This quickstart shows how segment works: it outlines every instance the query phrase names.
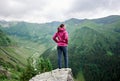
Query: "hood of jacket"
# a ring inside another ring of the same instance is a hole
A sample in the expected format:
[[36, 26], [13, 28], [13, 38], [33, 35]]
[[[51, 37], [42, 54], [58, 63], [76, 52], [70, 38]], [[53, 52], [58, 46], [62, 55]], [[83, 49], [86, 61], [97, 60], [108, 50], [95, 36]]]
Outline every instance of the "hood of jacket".
[[61, 28], [59, 26], [58, 31], [58, 32], [62, 32], [66, 31], [65, 27]]

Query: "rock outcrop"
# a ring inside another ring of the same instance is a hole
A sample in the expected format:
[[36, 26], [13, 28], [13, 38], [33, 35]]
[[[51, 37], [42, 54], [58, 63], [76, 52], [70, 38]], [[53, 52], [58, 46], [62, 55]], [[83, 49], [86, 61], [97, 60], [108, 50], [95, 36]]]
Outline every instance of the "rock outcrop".
[[70, 68], [63, 68], [61, 69], [56, 69], [49, 72], [47, 72], [37, 75], [28, 81], [75, 81], [73, 79], [72, 72]]

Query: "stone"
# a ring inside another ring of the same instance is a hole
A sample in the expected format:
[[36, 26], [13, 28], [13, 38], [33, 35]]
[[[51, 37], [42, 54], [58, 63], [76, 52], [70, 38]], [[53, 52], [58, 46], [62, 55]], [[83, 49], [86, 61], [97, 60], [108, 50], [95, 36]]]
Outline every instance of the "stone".
[[49, 72], [47, 72], [37, 75], [28, 81], [74, 81], [73, 78], [72, 74], [72, 70], [69, 68], [64, 68], [60, 69], [56, 69]]

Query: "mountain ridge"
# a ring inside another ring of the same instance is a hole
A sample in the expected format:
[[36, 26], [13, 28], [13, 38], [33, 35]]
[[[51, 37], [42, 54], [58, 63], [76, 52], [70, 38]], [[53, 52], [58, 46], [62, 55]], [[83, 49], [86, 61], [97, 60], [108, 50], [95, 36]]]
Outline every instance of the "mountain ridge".
[[35, 23], [23, 21], [10, 21], [4, 20], [0, 20], [0, 25], [5, 24], [9, 22], [14, 23], [16, 22], [17, 23], [23, 22], [33, 24], [41, 24], [54, 23], [62, 23], [66, 22], [70, 20], [71, 21], [72, 20], [79, 21], [90, 20], [94, 20], [92, 21], [96, 20], [101, 19], [99, 20], [103, 19], [103, 20], [107, 18], [111, 18], [109, 19], [120, 17], [120, 15], [109, 15], [109, 16], [98, 18], [86, 19], [88, 18], [83, 19], [77, 18], [71, 18], [66, 20], [62, 22], [58, 21], [54, 21], [43, 23]]
[[[70, 66], [73, 70], [73, 75], [77, 78], [79, 77], [79, 73], [82, 77], [84, 75], [86, 81], [95, 81], [100, 80], [103, 78], [105, 79], [101, 81], [109, 81], [118, 79], [119, 73], [120, 62], [119, 58], [120, 50], [119, 52], [120, 46], [120, 16], [114, 15], [113, 16], [103, 17], [105, 18], [93, 19], [82, 19], [84, 20], [76, 19], [72, 18], [72, 19], [64, 21], [65, 22], [56, 22], [56, 21], [49, 23], [45, 23], [41, 24], [21, 22], [15, 23], [9, 23], [11, 25], [7, 25], [11, 27], [4, 27], [0, 26], [0, 29], [4, 32], [5, 32], [8, 37], [9, 35], [10, 40], [14, 42], [15, 42], [15, 47], [7, 46], [5, 47], [7, 48], [1, 48], [19, 60], [23, 63], [27, 62], [27, 58], [30, 56], [33, 56], [38, 59], [40, 55], [41, 56], [45, 57], [50, 59], [53, 65], [53, 68], [57, 68], [57, 52], [55, 48], [56, 46], [52, 39], [53, 34], [57, 31], [57, 27], [62, 23], [64, 23], [69, 34], [69, 45], [68, 47], [69, 59]], [[5, 57], [5, 54], [0, 49], [0, 54], [2, 54], [1, 58]], [[8, 56], [6, 56], [6, 59], [11, 58]], [[102, 77], [99, 75], [103, 75], [103, 73], [105, 77]], [[111, 71], [115, 71], [114, 72], [115, 75], [112, 74], [113, 72]], [[4, 25], [8, 23], [4, 23], [3, 23]], [[35, 55], [37, 55], [37, 57], [35, 57]], [[21, 57], [26, 57], [24, 58]]]

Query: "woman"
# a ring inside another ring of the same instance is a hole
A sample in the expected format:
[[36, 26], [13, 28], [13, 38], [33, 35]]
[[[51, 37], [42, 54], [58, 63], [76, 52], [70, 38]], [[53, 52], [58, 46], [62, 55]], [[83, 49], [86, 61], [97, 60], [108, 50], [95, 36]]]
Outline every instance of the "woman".
[[62, 58], [62, 53], [64, 57], [65, 68], [68, 68], [68, 48], [67, 50], [68, 42], [68, 32], [67, 32], [64, 24], [62, 24], [58, 27], [58, 31], [54, 34], [53, 39], [57, 44], [58, 58], [58, 66], [60, 70], [62, 67], [62, 62], [61, 64]]

